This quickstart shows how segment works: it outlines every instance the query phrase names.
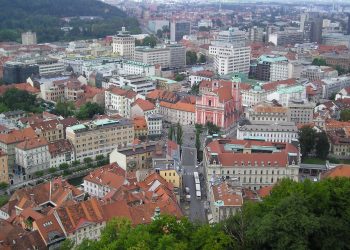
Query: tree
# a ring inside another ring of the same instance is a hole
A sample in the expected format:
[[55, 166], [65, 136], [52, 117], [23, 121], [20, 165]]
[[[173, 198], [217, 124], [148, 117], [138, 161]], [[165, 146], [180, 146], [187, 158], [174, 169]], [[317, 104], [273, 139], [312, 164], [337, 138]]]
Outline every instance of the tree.
[[336, 94], [338, 93], [334, 92], [330, 95], [329, 99], [331, 100], [335, 100]]
[[56, 172], [57, 172], [58, 169], [56, 168], [51, 167], [53, 168], [49, 168], [49, 170], [48, 170], [50, 174], [52, 174]]
[[142, 45], [144, 46], [148, 46], [152, 48], [156, 46], [157, 42], [157, 38], [153, 35], [152, 35], [145, 37], [143, 40], [143, 41]]
[[84, 163], [87, 164], [92, 163], [93, 160], [91, 159], [93, 158], [87, 157], [83, 159]]
[[179, 81], [177, 82], [182, 81], [186, 78], [181, 74], [176, 74], [175, 79], [175, 81]]
[[162, 30], [160, 29], [158, 29], [156, 33], [156, 35], [160, 40], [162, 38], [163, 34]]
[[69, 164], [67, 163], [63, 163], [59, 165], [59, 169], [61, 170], [65, 170], [69, 168]]
[[67, 238], [66, 238], [60, 246], [60, 250], [70, 250], [74, 248], [74, 242], [71, 240]]
[[197, 60], [197, 56], [196, 52], [192, 51], [187, 51], [186, 54], [186, 65], [192, 65], [196, 64]]
[[54, 113], [57, 115], [60, 115], [64, 117], [72, 116], [74, 114], [75, 108], [74, 103], [72, 102], [66, 102], [58, 101], [56, 104], [55, 108], [53, 112]]
[[177, 122], [177, 129], [176, 133], [177, 145], [178, 143], [181, 147], [182, 143], [182, 139], [183, 133], [182, 127], [179, 122], [178, 124]]
[[314, 129], [310, 126], [303, 126], [299, 131], [299, 140], [300, 144], [301, 152], [303, 158], [307, 157], [310, 152], [314, 149], [316, 134]]
[[325, 60], [326, 59], [320, 58], [314, 58], [312, 62], [312, 65], [321, 66], [327, 66], [327, 64]]
[[193, 86], [191, 88], [190, 93], [193, 95], [198, 95], [199, 93], [199, 84], [193, 84]]
[[220, 127], [219, 127], [211, 122], [208, 121], [206, 124], [206, 127], [208, 131], [208, 134], [212, 135], [214, 134], [218, 134], [220, 131]]
[[197, 158], [199, 158], [200, 152], [200, 135], [199, 131], [196, 131], [195, 146], [197, 150]]
[[340, 115], [340, 120], [343, 121], [349, 121], [350, 119], [350, 109], [344, 109], [346, 110], [341, 110]]
[[174, 140], [174, 135], [175, 131], [173, 125], [170, 125], [169, 129], [168, 130], [168, 139], [170, 140]]
[[44, 171], [38, 170], [40, 171], [37, 171], [33, 174], [37, 177], [42, 177], [44, 175]]
[[19, 90], [15, 88], [11, 88], [6, 90], [2, 97], [0, 97], [0, 111], [5, 112], [3, 111], [16, 110], [21, 110], [25, 111], [38, 113], [43, 111], [43, 109], [38, 106], [36, 102], [36, 96], [33, 95], [28, 92], [23, 90]]
[[206, 63], [206, 56], [202, 54], [201, 54], [198, 60], [199, 63]]
[[343, 68], [339, 65], [338, 64], [335, 68], [338, 72], [339, 75], [342, 75], [348, 73], [348, 70], [347, 70]]
[[80, 107], [80, 108], [76, 115], [76, 118], [80, 120], [90, 119], [94, 117], [93, 116], [97, 114], [101, 115], [104, 114], [104, 107], [101, 107], [99, 104], [95, 103], [87, 102], [87, 103]]
[[327, 159], [328, 153], [329, 155], [330, 144], [329, 144], [327, 136], [325, 132], [321, 132], [316, 134], [316, 146], [315, 144], [316, 153], [317, 157], [323, 159]]

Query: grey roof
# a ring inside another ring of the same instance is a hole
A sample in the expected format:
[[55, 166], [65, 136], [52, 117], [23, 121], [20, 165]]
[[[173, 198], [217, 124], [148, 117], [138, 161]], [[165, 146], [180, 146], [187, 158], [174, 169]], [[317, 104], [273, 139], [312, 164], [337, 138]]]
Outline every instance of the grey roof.
[[255, 131], [274, 132], [296, 132], [299, 130], [298, 129], [294, 122], [281, 122], [261, 121], [251, 121], [251, 124], [247, 124], [242, 126], [238, 128], [240, 131]]

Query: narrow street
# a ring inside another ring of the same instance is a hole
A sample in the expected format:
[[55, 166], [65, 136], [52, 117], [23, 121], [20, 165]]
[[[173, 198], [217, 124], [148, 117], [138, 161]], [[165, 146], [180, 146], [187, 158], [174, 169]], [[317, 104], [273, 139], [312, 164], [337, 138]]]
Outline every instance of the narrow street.
[[199, 169], [195, 167], [197, 161], [196, 148], [184, 147], [182, 149], [182, 155], [183, 177], [183, 188], [187, 187], [190, 189], [190, 193], [191, 197], [190, 202], [185, 201], [182, 206], [184, 213], [188, 216], [191, 221], [202, 222], [207, 222], [207, 219], [204, 208], [205, 199], [202, 197], [206, 194], [205, 189], [205, 184], [201, 179], [201, 188], [202, 196], [199, 200], [196, 196], [195, 184], [194, 177], [193, 173]]

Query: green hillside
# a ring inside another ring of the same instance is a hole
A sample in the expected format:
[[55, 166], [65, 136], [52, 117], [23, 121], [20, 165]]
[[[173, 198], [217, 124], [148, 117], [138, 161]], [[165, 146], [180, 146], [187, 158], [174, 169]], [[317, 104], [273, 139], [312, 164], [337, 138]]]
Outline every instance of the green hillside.
[[[97, 0], [35, 0], [31, 1], [15, 0], [0, 0], [0, 41], [16, 41], [20, 42], [20, 36], [21, 32], [31, 30], [37, 32], [38, 42], [48, 42], [79, 39], [98, 38], [113, 34], [123, 26], [127, 27], [131, 32], [136, 33], [140, 31], [137, 20], [129, 17], [122, 11], [116, 7], [104, 3]], [[79, 17], [93, 16], [98, 18], [92, 20], [80, 19]], [[73, 29], [68, 32], [61, 31], [61, 27], [72, 27]], [[68, 22], [63, 20], [63, 16], [73, 18]]]

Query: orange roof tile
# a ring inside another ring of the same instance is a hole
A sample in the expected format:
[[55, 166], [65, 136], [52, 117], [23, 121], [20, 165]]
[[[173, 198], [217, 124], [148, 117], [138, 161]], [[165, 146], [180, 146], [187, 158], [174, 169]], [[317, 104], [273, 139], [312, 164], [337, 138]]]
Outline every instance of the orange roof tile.
[[154, 104], [147, 100], [144, 100], [139, 98], [131, 105], [133, 106], [138, 105], [143, 111], [147, 111], [155, 109], [155, 105]]
[[22, 130], [14, 130], [10, 132], [7, 134], [0, 134], [0, 142], [2, 142], [6, 144], [11, 144], [21, 142], [25, 140], [26, 139], [37, 138], [37, 136], [34, 130], [30, 127]]
[[45, 137], [40, 137], [42, 138], [37, 138], [27, 139], [20, 143], [16, 145], [16, 149], [17, 148], [24, 150], [29, 150], [40, 147], [48, 146], [48, 142]]
[[339, 165], [333, 168], [322, 174], [322, 178], [329, 178], [342, 177], [346, 177], [350, 178], [350, 165], [345, 165], [345, 164], [343, 165]]
[[134, 125], [134, 130], [147, 130], [147, 123], [145, 117], [135, 117], [133, 121]]
[[182, 111], [195, 113], [195, 105], [188, 103], [183, 103], [179, 102], [175, 103], [175, 104], [162, 101], [160, 102], [160, 106], [170, 109], [173, 109]]

